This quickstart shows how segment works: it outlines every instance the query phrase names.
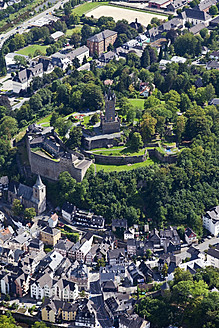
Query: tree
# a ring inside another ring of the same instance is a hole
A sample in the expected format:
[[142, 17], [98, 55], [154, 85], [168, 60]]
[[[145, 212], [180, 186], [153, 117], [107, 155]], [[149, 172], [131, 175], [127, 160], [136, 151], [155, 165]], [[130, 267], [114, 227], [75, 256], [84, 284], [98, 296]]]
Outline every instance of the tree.
[[150, 96], [146, 99], [144, 103], [144, 107], [145, 109], [152, 108], [160, 104], [160, 100], [158, 99], [153, 95]]
[[64, 118], [60, 117], [56, 120], [54, 127], [55, 126], [58, 130], [58, 131], [61, 136], [65, 136], [67, 133], [72, 124], [71, 121], [66, 121]]
[[70, 42], [71, 45], [74, 45], [75, 48], [77, 48], [81, 40], [81, 35], [78, 33], [73, 33], [71, 37], [69, 42]]
[[15, 199], [14, 200], [12, 206], [12, 211], [15, 216], [19, 216], [22, 212], [23, 211], [23, 207], [20, 201], [21, 200]]
[[81, 146], [82, 131], [81, 127], [75, 126], [75, 128], [74, 126], [70, 132], [69, 138], [67, 142], [67, 146], [71, 149], [74, 149]]
[[146, 47], [143, 51], [141, 58], [141, 65], [143, 68], [147, 68], [150, 64], [150, 57], [149, 52], [147, 48]]
[[183, 304], [189, 301], [189, 296], [190, 296], [192, 292], [193, 282], [191, 281], [180, 281], [180, 282], [173, 286], [173, 299], [179, 304]]
[[176, 132], [179, 143], [181, 140], [182, 135], [185, 129], [186, 120], [184, 116], [182, 115], [183, 116], [178, 116], [176, 122]]
[[[7, 315], [0, 315], [0, 327], [11, 328], [15, 328], [17, 327], [15, 323], [16, 323], [14, 318], [10, 315], [9, 316]], [[8, 294], [9, 298], [11, 297]]]
[[167, 263], [164, 263], [162, 270], [163, 271], [161, 271], [164, 278], [167, 276], [168, 272], [168, 267]]
[[132, 108], [130, 108], [127, 113], [126, 118], [129, 123], [133, 123], [136, 116], [136, 111]]
[[87, 87], [83, 89], [82, 94], [82, 98], [84, 101], [84, 106], [85, 108], [89, 108], [91, 110], [95, 110], [102, 109], [104, 101], [102, 91], [100, 87], [101, 86], [96, 85], [93, 83], [89, 83], [85, 86]]
[[77, 14], [73, 13], [72, 13], [69, 18], [69, 24], [71, 25], [75, 25], [79, 24], [80, 20], [79, 16]]
[[92, 30], [90, 26], [86, 24], [84, 24], [81, 30], [82, 40], [84, 43], [92, 34]]
[[0, 76], [3, 76], [7, 74], [6, 64], [4, 55], [2, 49], [0, 51]]
[[96, 266], [99, 271], [100, 267], [105, 267], [106, 265], [106, 263], [103, 257], [102, 258], [97, 260], [97, 266]]
[[30, 221], [32, 219], [36, 216], [36, 212], [34, 208], [26, 208], [24, 211], [24, 218]]
[[16, 119], [10, 116], [4, 116], [0, 121], [0, 136], [3, 136], [9, 140], [10, 140], [12, 136], [14, 136], [17, 132], [17, 123]]
[[143, 147], [143, 143], [142, 138], [140, 134], [141, 133], [135, 132], [134, 132], [131, 137], [130, 144], [130, 148], [132, 148], [132, 149], [137, 151], [141, 148]]
[[15, 63], [20, 67], [20, 66], [25, 67], [27, 66], [27, 61], [25, 57], [23, 56], [15, 55], [17, 56], [14, 56]]
[[73, 65], [76, 69], [80, 67], [80, 62], [78, 58], [76, 57], [75, 57], [72, 62]]
[[31, 97], [29, 101], [30, 107], [34, 112], [36, 112], [40, 110], [43, 106], [42, 104], [42, 100], [41, 96], [37, 93], [35, 94]]
[[186, 33], [186, 34], [178, 36], [175, 41], [174, 43], [174, 47], [176, 54], [180, 56], [184, 56], [186, 54], [193, 56], [195, 55], [196, 50], [196, 46], [198, 42], [197, 38], [191, 33]]
[[149, 141], [151, 138], [155, 133], [155, 128], [157, 121], [157, 120], [148, 113], [147, 113], [145, 114], [144, 114], [142, 119], [141, 126], [141, 133], [144, 141]]
[[95, 113], [91, 118], [90, 120], [92, 124], [97, 124], [95, 123], [99, 122], [99, 117], [97, 113]]
[[214, 16], [215, 15], [219, 14], [218, 13], [218, 9], [216, 5], [212, 5], [209, 9], [209, 14]]

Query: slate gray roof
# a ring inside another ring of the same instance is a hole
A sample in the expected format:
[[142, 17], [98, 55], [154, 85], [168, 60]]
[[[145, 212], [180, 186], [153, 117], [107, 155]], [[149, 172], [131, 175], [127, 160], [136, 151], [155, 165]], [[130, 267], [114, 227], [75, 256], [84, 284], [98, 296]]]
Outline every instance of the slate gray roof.
[[208, 248], [207, 254], [217, 259], [219, 259], [219, 249], [215, 249], [211, 248], [209, 250]]
[[193, 34], [197, 34], [198, 33], [203, 29], [206, 27], [204, 23], [200, 23], [196, 25], [195, 25], [190, 28], [189, 27], [189, 32]]
[[95, 36], [91, 36], [88, 40], [88, 41], [97, 42], [99, 43], [100, 42], [104, 40], [109, 37], [113, 36], [113, 35], [117, 34], [117, 32], [110, 30], [104, 30], [104, 31], [94, 35]]
[[[205, 213], [211, 218], [211, 219], [219, 221], [219, 205], [217, 206], [216, 206], [210, 210]], [[217, 104], [219, 104], [219, 98], [215, 98], [215, 100], [217, 100], [217, 103], [216, 102], [216, 101], [214, 101], [214, 105], [215, 103]]]
[[209, 8], [213, 5], [216, 5], [217, 3], [217, 1], [215, 0], [204, 0], [202, 1], [192, 9], [201, 11], [205, 10]]
[[84, 45], [72, 51], [67, 54], [67, 59], [68, 57], [71, 61], [72, 60], [76, 57], [81, 55], [89, 51], [88, 47], [87, 47]]
[[184, 15], [188, 18], [200, 20], [205, 21], [209, 20], [211, 17], [210, 15], [205, 12], [197, 10], [191, 9], [185, 9], [185, 11], [181, 14], [186, 14]]

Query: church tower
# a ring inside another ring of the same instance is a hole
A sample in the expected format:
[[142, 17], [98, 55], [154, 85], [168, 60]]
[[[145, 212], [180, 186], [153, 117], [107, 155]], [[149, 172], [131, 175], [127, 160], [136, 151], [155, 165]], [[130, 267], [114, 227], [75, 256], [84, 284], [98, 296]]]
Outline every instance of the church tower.
[[33, 201], [36, 205], [37, 209], [37, 213], [40, 214], [46, 210], [46, 187], [42, 182], [40, 175], [38, 175], [35, 185], [33, 187]]

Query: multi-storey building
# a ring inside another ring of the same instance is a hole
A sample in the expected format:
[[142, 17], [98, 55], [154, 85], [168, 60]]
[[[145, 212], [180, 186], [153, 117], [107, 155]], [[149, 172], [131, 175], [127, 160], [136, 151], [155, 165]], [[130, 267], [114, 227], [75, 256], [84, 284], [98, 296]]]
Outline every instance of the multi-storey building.
[[113, 45], [117, 37], [117, 32], [110, 30], [105, 30], [101, 32], [90, 37], [87, 41], [87, 47], [89, 48], [91, 56], [92, 55], [97, 54], [98, 56], [107, 51], [107, 49], [110, 44]]

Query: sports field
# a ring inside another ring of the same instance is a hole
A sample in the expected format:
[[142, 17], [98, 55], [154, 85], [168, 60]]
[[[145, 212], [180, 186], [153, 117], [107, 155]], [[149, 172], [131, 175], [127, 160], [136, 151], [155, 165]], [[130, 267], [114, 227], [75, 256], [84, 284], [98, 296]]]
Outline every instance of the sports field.
[[92, 16], [97, 19], [103, 16], [109, 17], [113, 17], [115, 21], [121, 20], [122, 19], [126, 19], [129, 23], [134, 22], [137, 17], [138, 22], [142, 24], [143, 26], [147, 26], [151, 21], [152, 17], [157, 17], [160, 19], [166, 20], [167, 18], [166, 16], [158, 15], [152, 13], [148, 13], [134, 10], [130, 9], [125, 9], [111, 6], [103, 5], [105, 6], [100, 6], [88, 12], [86, 15], [90, 17]]

